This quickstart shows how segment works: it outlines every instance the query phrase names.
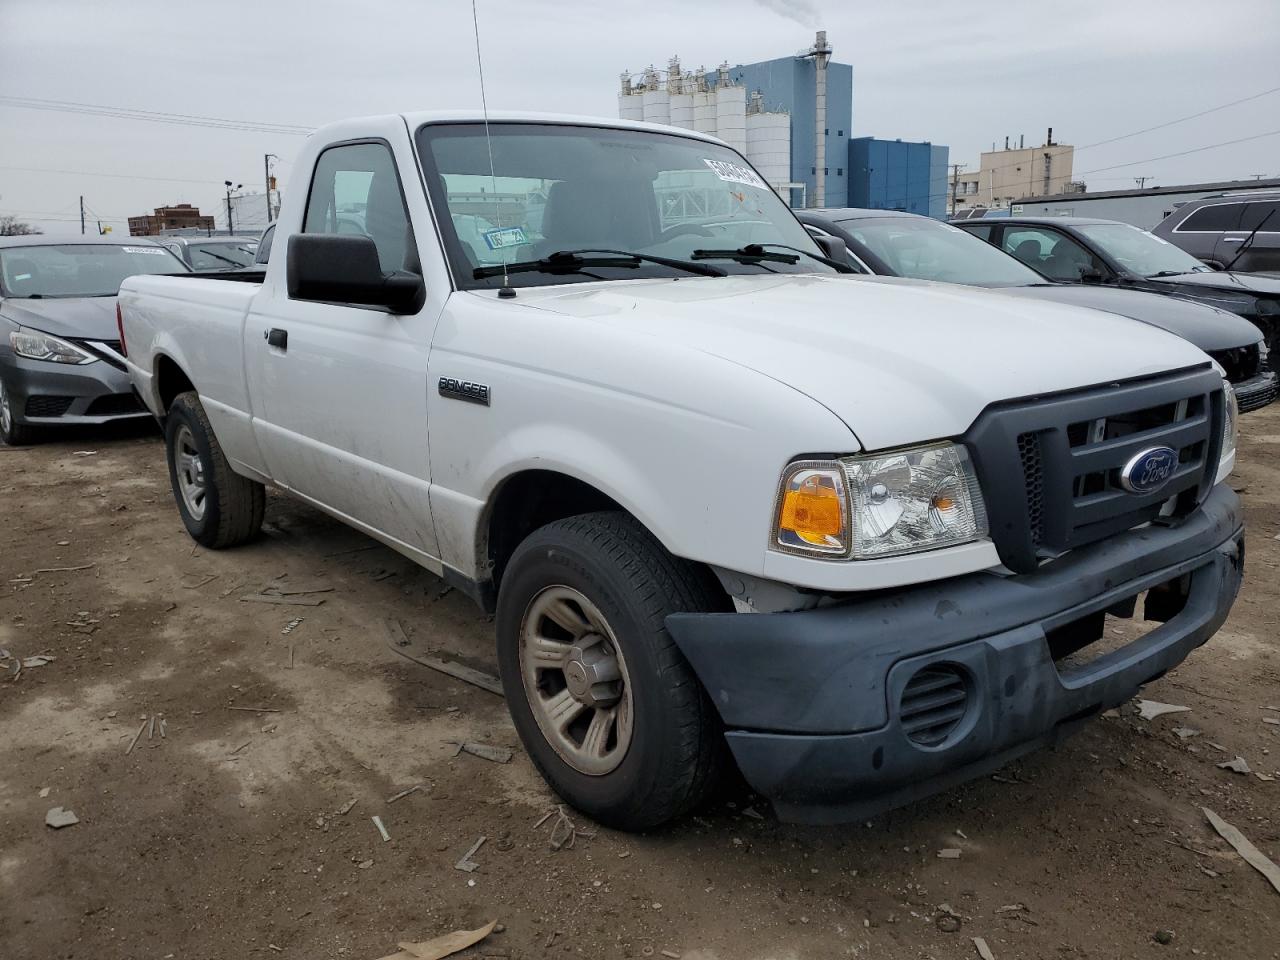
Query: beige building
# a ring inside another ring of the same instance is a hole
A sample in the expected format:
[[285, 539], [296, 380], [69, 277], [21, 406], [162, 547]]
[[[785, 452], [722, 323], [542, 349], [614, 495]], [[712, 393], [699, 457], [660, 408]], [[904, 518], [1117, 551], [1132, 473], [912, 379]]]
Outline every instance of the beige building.
[[1007, 208], [1024, 198], [1078, 192], [1081, 186], [1072, 181], [1074, 146], [1053, 142], [1051, 129], [1045, 143], [1034, 147], [1010, 147], [981, 153], [979, 170], [959, 173], [948, 186], [948, 213], [958, 213], [975, 207], [994, 208]]

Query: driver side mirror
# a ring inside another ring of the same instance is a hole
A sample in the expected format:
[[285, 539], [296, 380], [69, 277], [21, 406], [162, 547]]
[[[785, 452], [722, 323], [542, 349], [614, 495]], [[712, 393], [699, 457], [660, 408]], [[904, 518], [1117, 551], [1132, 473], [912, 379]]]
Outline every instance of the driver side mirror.
[[420, 275], [404, 271], [382, 272], [375, 242], [370, 237], [333, 234], [296, 234], [290, 235], [287, 254], [287, 288], [290, 299], [355, 305], [384, 307], [397, 314], [415, 313], [425, 301], [425, 283]]
[[1086, 283], [1102, 283], [1105, 279], [1103, 273], [1095, 267], [1089, 266], [1081, 267], [1080, 274], [1080, 281]]
[[1216, 271], [1222, 271], [1226, 269], [1226, 265], [1220, 261], [1212, 259], [1202, 259], [1203, 263]]
[[842, 238], [826, 234], [810, 235], [824, 255], [828, 258], [844, 264], [849, 262], [848, 248]]

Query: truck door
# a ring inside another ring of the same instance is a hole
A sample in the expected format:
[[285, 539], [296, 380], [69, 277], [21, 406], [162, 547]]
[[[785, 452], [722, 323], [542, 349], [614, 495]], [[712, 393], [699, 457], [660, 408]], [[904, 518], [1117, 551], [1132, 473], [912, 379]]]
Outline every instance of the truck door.
[[[426, 368], [431, 336], [447, 290], [443, 284], [429, 284], [426, 304], [416, 315], [396, 315], [381, 308], [288, 299], [286, 278], [288, 238], [282, 229], [273, 253], [270, 279], [247, 320], [245, 339], [246, 361], [255, 398], [255, 425], [275, 480], [345, 519], [434, 558], [438, 550], [427, 497], [430, 482], [426, 412]], [[389, 141], [375, 139], [335, 144], [321, 151], [314, 166], [301, 233], [361, 233], [374, 239], [382, 270], [423, 271], [405, 194]]]

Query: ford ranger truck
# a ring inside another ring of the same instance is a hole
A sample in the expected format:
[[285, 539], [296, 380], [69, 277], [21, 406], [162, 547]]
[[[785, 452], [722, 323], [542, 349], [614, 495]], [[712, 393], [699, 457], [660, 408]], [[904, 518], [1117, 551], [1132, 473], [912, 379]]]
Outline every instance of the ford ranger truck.
[[[1242, 507], [1226, 482], [1235, 460], [1236, 404], [1219, 368], [1191, 344], [1153, 327], [1088, 309], [845, 274], [834, 244], [817, 245], [751, 164], [723, 143], [692, 131], [621, 121], [513, 114], [423, 113], [348, 120], [313, 133], [299, 158], [264, 272], [127, 279], [120, 293], [121, 333], [134, 386], [164, 427], [170, 477], [181, 520], [197, 542], [216, 549], [252, 541], [263, 519], [265, 485], [272, 484], [415, 560], [496, 614], [497, 657], [511, 716], [530, 758], [559, 796], [605, 825], [642, 831], [694, 809], [733, 763], [784, 819], [833, 822], [865, 817], [984, 773], [1058, 738], [1176, 666], [1224, 623], [1242, 580]], [[1151, 628], [1120, 649], [1103, 648], [1104, 620], [1139, 610]]]

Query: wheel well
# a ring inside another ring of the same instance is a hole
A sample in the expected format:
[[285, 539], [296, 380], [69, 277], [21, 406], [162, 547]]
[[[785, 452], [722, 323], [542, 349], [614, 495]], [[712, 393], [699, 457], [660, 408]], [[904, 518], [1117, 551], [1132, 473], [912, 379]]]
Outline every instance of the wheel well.
[[169, 356], [161, 355], [156, 360], [155, 370], [156, 390], [160, 403], [162, 416], [166, 414], [174, 399], [181, 393], [194, 390], [194, 386], [183, 370]]
[[489, 512], [488, 522], [481, 527], [485, 537], [480, 553], [490, 565], [492, 587], [495, 593], [506, 565], [518, 545], [533, 531], [551, 522], [580, 514], [603, 510], [624, 510], [616, 501], [583, 481], [554, 471], [531, 470], [519, 473], [507, 479], [499, 489]]

